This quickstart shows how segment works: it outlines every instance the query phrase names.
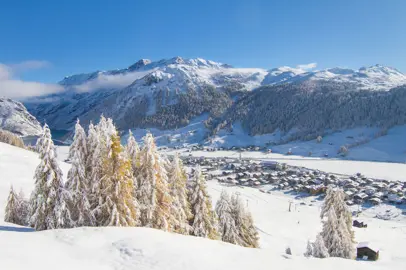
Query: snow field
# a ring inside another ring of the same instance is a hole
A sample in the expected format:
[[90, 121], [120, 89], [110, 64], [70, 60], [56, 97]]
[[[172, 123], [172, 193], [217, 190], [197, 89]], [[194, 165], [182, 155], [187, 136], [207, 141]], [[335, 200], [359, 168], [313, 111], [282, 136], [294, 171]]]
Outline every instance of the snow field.
[[[365, 262], [332, 258], [328, 259], [307, 259], [301, 254], [305, 251], [307, 239], [314, 240], [321, 227], [319, 216], [320, 201], [312, 202], [313, 197], [296, 200], [294, 196], [276, 192], [270, 194], [262, 193], [258, 189], [223, 186], [213, 181], [207, 181], [214, 205], [224, 187], [229, 192], [238, 192], [250, 209], [259, 232], [261, 249], [248, 249], [217, 241], [194, 237], [179, 235], [146, 228], [82, 228], [36, 232], [23, 232], [31, 230], [0, 221], [0, 269], [55, 269], [56, 264], [61, 269], [175, 269], [179, 270], [202, 269], [312, 269], [328, 268], [333, 269], [404, 269], [406, 258], [403, 248], [406, 243], [406, 218], [401, 215], [396, 219], [385, 221], [374, 218], [374, 214], [383, 209], [377, 208], [369, 209], [358, 219], [368, 223], [368, 228], [355, 229], [356, 240], [360, 242], [369, 241], [380, 249], [380, 259], [376, 262]], [[33, 175], [39, 160], [35, 153], [0, 143], [0, 219], [3, 220], [3, 213], [10, 185], [13, 184], [17, 191], [22, 187], [27, 197], [34, 186]], [[70, 164], [60, 162], [61, 168], [66, 176]], [[292, 250], [293, 256], [284, 256], [284, 250], [289, 246]], [[293, 203], [292, 212], [287, 211], [291, 200]], [[61, 153], [58, 158], [64, 159]], [[302, 201], [307, 204], [301, 206]]]

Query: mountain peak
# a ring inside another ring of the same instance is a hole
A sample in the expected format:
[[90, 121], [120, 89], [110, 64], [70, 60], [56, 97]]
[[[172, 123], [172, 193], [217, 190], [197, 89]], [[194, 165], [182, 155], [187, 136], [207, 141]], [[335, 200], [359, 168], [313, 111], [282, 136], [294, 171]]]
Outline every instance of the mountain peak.
[[128, 68], [130, 70], [136, 70], [151, 63], [151, 60], [147, 59], [141, 59], [139, 60]]

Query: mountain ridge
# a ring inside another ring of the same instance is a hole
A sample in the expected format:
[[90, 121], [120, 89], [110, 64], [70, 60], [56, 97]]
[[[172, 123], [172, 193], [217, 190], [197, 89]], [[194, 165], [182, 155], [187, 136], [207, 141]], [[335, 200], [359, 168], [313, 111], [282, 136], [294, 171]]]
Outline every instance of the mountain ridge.
[[[359, 91], [368, 91], [365, 95], [377, 102], [380, 95], [386, 95], [385, 102], [393, 95], [390, 89], [406, 84], [406, 75], [393, 68], [377, 65], [360, 68], [356, 70], [340, 67], [319, 70], [307, 69], [299, 66], [295, 68], [281, 67], [268, 70], [260, 68], [235, 68], [229, 65], [199, 58], [187, 59], [179, 57], [154, 61], [142, 59], [122, 69], [85, 73], [65, 77], [60, 83], [65, 87], [65, 92], [26, 101], [25, 103], [30, 112], [42, 122], [47, 122], [51, 128], [62, 130], [71, 130], [77, 118], [85, 125], [98, 120], [100, 114], [113, 118], [120, 130], [139, 128], [175, 129], [189, 124], [191, 119], [207, 113], [205, 124], [207, 131], [207, 138], [226, 126], [225, 122], [244, 120], [245, 124], [251, 117], [239, 118], [246, 115], [244, 101], [249, 100], [254, 101], [257, 97], [261, 97], [261, 101], [255, 101], [255, 106], [249, 108], [248, 114], [260, 116], [267, 115], [277, 104], [282, 102], [292, 110], [293, 115], [300, 115], [301, 111], [317, 110], [317, 106], [322, 110], [328, 110], [327, 102], [336, 102], [350, 95], [355, 96], [354, 107], [361, 106], [364, 94], [355, 94]], [[282, 118], [273, 120], [277, 125], [269, 123], [263, 128], [244, 125], [248, 133], [254, 135], [278, 129], [289, 131], [282, 127], [294, 128], [304, 126], [295, 120], [280, 116]], [[317, 104], [309, 99], [303, 106], [316, 106], [300, 108], [300, 103], [310, 96], [311, 99], [319, 100]], [[366, 121], [354, 120], [349, 126], [361, 124]], [[280, 102], [270, 102], [271, 96], [279, 97]], [[268, 89], [264, 95], [259, 95], [258, 89]], [[343, 129], [347, 124], [343, 123], [334, 127]], [[307, 132], [313, 126], [307, 126], [301, 132]], [[314, 133], [322, 133], [319, 127]], [[323, 126], [321, 122], [316, 127]], [[330, 99], [325, 101], [323, 97]]]

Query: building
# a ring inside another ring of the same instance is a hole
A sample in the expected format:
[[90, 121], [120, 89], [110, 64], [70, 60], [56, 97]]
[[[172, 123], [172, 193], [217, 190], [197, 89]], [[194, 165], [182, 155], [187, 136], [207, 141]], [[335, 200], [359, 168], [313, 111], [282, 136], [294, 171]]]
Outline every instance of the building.
[[372, 248], [368, 242], [360, 242], [357, 247], [357, 258], [365, 260], [371, 260], [375, 261], [378, 260], [379, 256], [379, 251], [378, 249]]

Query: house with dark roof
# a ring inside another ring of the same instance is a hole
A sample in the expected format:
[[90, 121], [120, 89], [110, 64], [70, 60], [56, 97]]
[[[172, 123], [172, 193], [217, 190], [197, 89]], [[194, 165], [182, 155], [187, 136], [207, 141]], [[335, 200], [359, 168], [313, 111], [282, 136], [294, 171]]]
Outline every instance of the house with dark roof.
[[370, 243], [366, 242], [360, 242], [357, 247], [357, 257], [358, 259], [367, 260], [371, 260], [375, 261], [378, 260], [379, 256], [379, 250], [371, 246]]

